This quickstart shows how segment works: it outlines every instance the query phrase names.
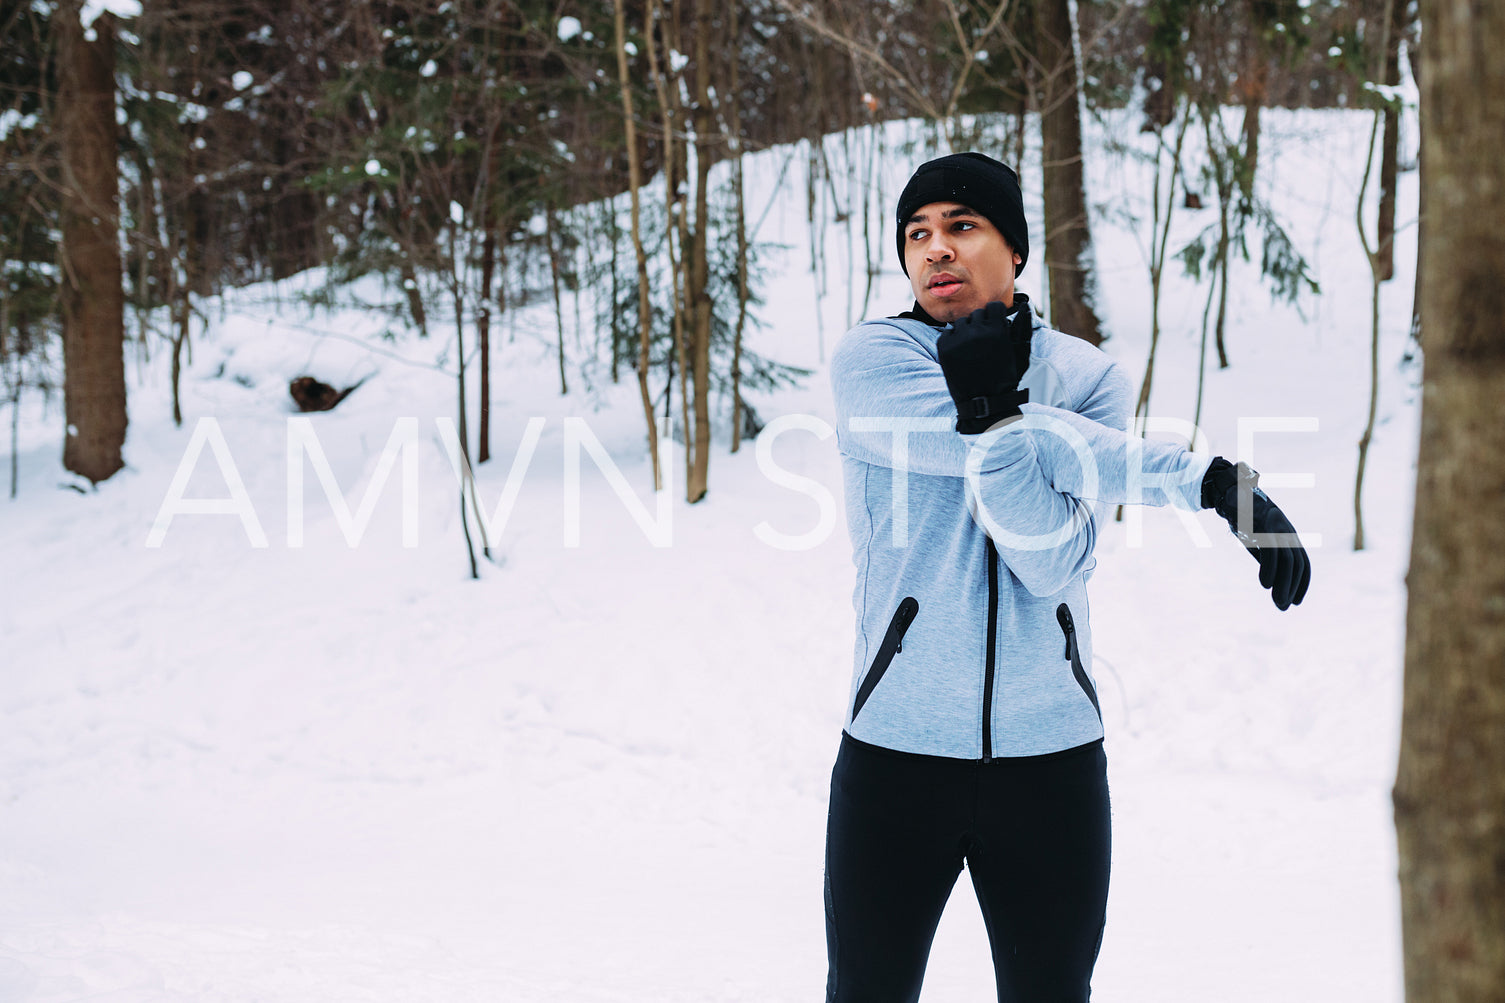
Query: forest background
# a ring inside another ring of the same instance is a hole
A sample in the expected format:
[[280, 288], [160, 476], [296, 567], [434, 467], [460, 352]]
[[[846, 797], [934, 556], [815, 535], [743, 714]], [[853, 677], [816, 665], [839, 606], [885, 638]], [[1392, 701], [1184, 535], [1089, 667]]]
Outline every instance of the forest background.
[[[743, 349], [743, 336], [761, 287], [739, 167], [746, 152], [800, 142], [807, 155], [787, 180], [808, 192], [812, 282], [827, 281], [815, 249], [824, 209], [837, 201], [826, 144], [850, 141], [852, 128], [904, 117], [927, 122], [934, 148], [979, 149], [1020, 165], [1029, 131], [1039, 128], [1041, 164], [1045, 233], [1037, 241], [1052, 324], [1097, 344], [1111, 335], [1099, 318], [1082, 150], [1082, 117], [1132, 107], [1158, 141], [1149, 275], [1158, 295], [1176, 205], [1217, 207], [1217, 224], [1176, 254], [1193, 274], [1208, 273], [1211, 334], [1223, 367], [1228, 262], [1254, 242], [1273, 290], [1289, 299], [1315, 287], [1301, 253], [1257, 194], [1261, 108], [1370, 106], [1380, 113], [1375, 275], [1390, 278], [1398, 147], [1400, 57], [1418, 27], [1416, 5], [1398, 0], [948, 0], [938, 5], [784, 1], [587, 3], [438, 0], [420, 3], [144, 2], [113, 6], [6, 0], [0, 12], [0, 371], [14, 416], [23, 394], [63, 392], [67, 414], [64, 466], [94, 484], [120, 469], [128, 413], [121, 351], [172, 353], [175, 418], [180, 420], [177, 380], [211, 300], [227, 289], [323, 267], [318, 298], [348, 304], [361, 277], [382, 276], [386, 293], [368, 306], [423, 338], [441, 323], [459, 338], [458, 420], [466, 457], [490, 459], [490, 331], [506, 311], [551, 298], [558, 320], [560, 390], [596, 360], [613, 381], [636, 374], [655, 468], [661, 433], [686, 443], [685, 494], [693, 502], [708, 489], [713, 394], [731, 400], [732, 449], [758, 422], [744, 407], [743, 388], [785, 385], [800, 373]], [[865, 152], [864, 205], [836, 205], [836, 221], [863, 227], [865, 309], [882, 260], [872, 231], [890, 201], [873, 163], [897, 154], [874, 143]], [[593, 360], [565, 359], [565, 315], [572, 291], [607, 288]], [[465, 403], [467, 359], [478, 367], [478, 400]], [[1158, 314], [1139, 404], [1148, 407]], [[1242, 109], [1238, 129], [1219, 111]]]
[[[756, 213], [741, 185], [743, 156], [778, 146], [800, 150], [782, 182], [807, 196], [811, 285], [845, 292], [850, 320], [866, 314], [887, 253], [882, 231], [892, 197], [876, 165], [917, 152], [885, 146], [880, 124], [904, 118], [927, 132], [923, 149], [979, 149], [1020, 165], [1037, 144], [1044, 228], [1032, 255], [1044, 310], [1055, 326], [1095, 343], [1115, 337], [1097, 300], [1090, 218], [1103, 210], [1083, 178], [1082, 122], [1128, 111], [1153, 142], [1147, 266], [1152, 322], [1137, 411], [1146, 415], [1152, 390], [1163, 270], [1176, 267], [1203, 281], [1202, 338], [1223, 368], [1231, 263], [1248, 259], [1276, 297], [1295, 302], [1317, 289], [1304, 249], [1260, 194], [1262, 109], [1357, 107], [1373, 114], [1355, 214], [1372, 279], [1369, 419], [1359, 443], [1353, 548], [1365, 546], [1360, 491], [1377, 408], [1380, 284], [1398, 277], [1392, 260], [1398, 171], [1423, 173], [1410, 347], [1428, 344], [1426, 400], [1453, 408], [1423, 424], [1414, 569], [1436, 576], [1412, 592], [1402, 779], [1395, 804], [1407, 929], [1407, 989], [1421, 984], [1417, 931], [1433, 930], [1435, 971], [1464, 973], [1488, 999], [1505, 965], [1498, 770], [1505, 701], [1499, 526], [1487, 521], [1504, 475], [1484, 417], [1504, 396], [1490, 383], [1500, 358], [1498, 235], [1469, 228], [1491, 220], [1501, 127], [1486, 114], [1500, 85], [1483, 54], [1500, 16], [1460, 0], [942, 0], [937, 4], [783, 0], [590, 3], [55, 2], [0, 2], [0, 386], [10, 407], [10, 495], [17, 494], [22, 401], [63, 398], [63, 464], [82, 496], [123, 469], [131, 403], [124, 361], [170, 355], [172, 415], [185, 423], [179, 382], [224, 298], [239, 288], [283, 281], [311, 304], [384, 318], [383, 342], [453, 338], [440, 361], [454, 379], [456, 430], [465, 468], [491, 460], [492, 333], [508, 314], [542, 304], [553, 308], [560, 395], [591, 381], [636, 380], [655, 484], [666, 483], [659, 443], [681, 442], [685, 501], [707, 497], [714, 420], [733, 450], [761, 425], [743, 392], [789, 386], [806, 374], [746, 347], [761, 292]], [[1436, 53], [1409, 66], [1422, 95], [1420, 156], [1401, 164], [1402, 68], [1421, 42]], [[833, 281], [821, 229], [834, 223], [861, 233], [855, 276]], [[354, 388], [304, 384], [285, 373], [300, 409], [332, 408]], [[1171, 244], [1173, 215], [1212, 208], [1212, 222], [1191, 242]], [[861, 205], [839, 195], [832, 161], [865, 174]], [[1448, 84], [1428, 115], [1429, 71]], [[1433, 845], [1414, 834], [1433, 822], [1446, 834]], [[579, 291], [597, 315], [581, 323]], [[1427, 209], [1437, 190], [1450, 217]], [[566, 327], [599, 335], [567, 342]]]

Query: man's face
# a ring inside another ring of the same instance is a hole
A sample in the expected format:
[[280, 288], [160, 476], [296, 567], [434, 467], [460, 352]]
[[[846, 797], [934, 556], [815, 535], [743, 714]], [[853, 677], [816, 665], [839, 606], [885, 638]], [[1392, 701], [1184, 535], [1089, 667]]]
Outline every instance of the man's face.
[[991, 221], [966, 206], [951, 201], [925, 204], [903, 224], [905, 262], [916, 301], [931, 317], [942, 322], [954, 321], [995, 300], [1012, 306], [1016, 264], [1021, 260]]

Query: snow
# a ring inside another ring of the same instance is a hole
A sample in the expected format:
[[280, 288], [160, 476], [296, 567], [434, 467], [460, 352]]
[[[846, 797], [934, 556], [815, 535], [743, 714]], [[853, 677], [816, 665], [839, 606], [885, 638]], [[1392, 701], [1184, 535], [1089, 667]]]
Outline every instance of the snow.
[[[770, 430], [734, 455], [717, 439], [705, 502], [683, 503], [683, 448], [665, 446], [673, 485], [666, 510], [652, 494], [636, 383], [581, 363], [597, 333], [565, 311], [571, 394], [560, 395], [550, 304], [506, 313], [493, 329], [493, 460], [476, 470], [495, 558], [470, 582], [441, 420], [454, 419], [452, 323], [431, 319], [432, 339], [396, 335], [380, 312], [300, 305], [316, 274], [233, 293], [213, 304], [183, 381], [184, 427], [172, 426], [166, 351], [130, 352], [128, 468], [87, 495], [63, 488], [61, 402], [26, 397], [19, 420], [19, 495], [2, 518], [4, 682], [0, 695], [0, 1001], [229, 1001], [795, 1001], [819, 996], [825, 975], [821, 882], [826, 793], [849, 685], [852, 575], [824, 359], [813, 311], [835, 332], [861, 310], [861, 226], [824, 225], [827, 296], [814, 301], [800, 149], [773, 149], [748, 158], [749, 208], [762, 240], [778, 241], [756, 351], [818, 372], [801, 388], [754, 398]], [[1367, 404], [1369, 273], [1352, 224], [1368, 112], [1266, 112], [1261, 186], [1314, 266], [1324, 292], [1298, 309], [1271, 302], [1252, 265], [1234, 265], [1228, 371], [1210, 366], [1202, 426], [1216, 452], [1251, 454], [1266, 476], [1308, 481], [1269, 489], [1314, 546], [1313, 588], [1303, 606], [1280, 614], [1256, 583], [1256, 566], [1209, 514], [1203, 547], [1171, 511], [1151, 510], [1102, 527], [1092, 620], [1115, 811], [1114, 879], [1094, 998], [1120, 1002], [1402, 999], [1390, 792], [1398, 743], [1404, 591], [1418, 413], [1414, 370], [1402, 367], [1417, 227], [1400, 227], [1395, 280], [1383, 288], [1380, 415], [1364, 499], [1370, 550], [1351, 552], [1353, 464]], [[1128, 117], [1088, 125], [1097, 261], [1108, 349], [1139, 379], [1149, 336], [1147, 273], [1127, 215], [1148, 219], [1149, 166], [1107, 152], [1109, 139], [1144, 144]], [[925, 1003], [993, 998], [982, 920], [963, 878], [952, 895], [928, 968]], [[1153, 414], [1191, 416], [1204, 289], [1168, 267]], [[874, 241], [883, 269], [868, 314], [893, 313], [909, 304], [887, 227], [887, 203], [925, 152], [917, 124], [888, 126]], [[291, 429], [287, 380], [306, 371], [340, 388], [370, 377], [335, 410]], [[827, 140], [838, 197], [861, 196], [858, 135]], [[354, 547], [319, 474], [315, 443], [352, 514], [374, 497]], [[147, 541], [179, 475], [182, 499], [225, 511], [176, 514], [154, 548]], [[1037, 144], [1022, 165], [1032, 229], [1040, 233]], [[1216, 212], [1177, 210], [1174, 250]], [[1400, 220], [1415, 220], [1416, 176], [1402, 174]], [[1020, 278], [1035, 302], [1046, 302], [1037, 261]], [[267, 539], [253, 547], [246, 505]]]
[[1388, 104], [1398, 104], [1409, 99], [1414, 101], [1416, 97], [1414, 89], [1399, 85], [1386, 85], [1366, 80], [1363, 84], [1364, 89], [1375, 94]]
[[38, 116], [34, 114], [23, 115], [15, 109], [6, 109], [0, 112], [0, 141], [7, 139], [12, 131], [18, 128], [25, 129], [34, 128], [38, 120]]
[[560, 17], [557, 26], [557, 37], [560, 42], [568, 42], [581, 35], [582, 25], [578, 18], [571, 16]]
[[128, 19], [140, 16], [141, 8], [139, 0], [85, 0], [80, 11], [80, 21], [92, 41], [92, 25], [104, 13], [108, 12], [118, 18]]

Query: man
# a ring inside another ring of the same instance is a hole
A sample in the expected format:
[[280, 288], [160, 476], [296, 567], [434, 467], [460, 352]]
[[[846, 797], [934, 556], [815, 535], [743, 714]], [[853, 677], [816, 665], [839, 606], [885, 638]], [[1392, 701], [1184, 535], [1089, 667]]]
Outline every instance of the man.
[[1245, 467], [1129, 436], [1130, 385], [1120, 366], [1094, 346], [1043, 326], [1014, 284], [1030, 249], [1017, 175], [994, 159], [972, 152], [933, 160], [919, 167], [897, 201], [898, 252], [916, 299], [910, 312], [855, 327], [837, 346], [831, 367], [857, 580], [853, 598], [858, 620], [851, 700], [830, 790], [825, 889], [829, 966], [827, 1003], [916, 1001], [936, 924], [965, 861], [989, 935], [1001, 1003], [1085, 1002], [1102, 935], [1109, 871], [1110, 822], [1102, 723], [1092, 676], [1092, 643], [1085, 584], [1093, 569], [1098, 506], [1119, 502], [1216, 508], [1260, 561], [1260, 580], [1281, 610], [1303, 600], [1310, 566], [1290, 524]]

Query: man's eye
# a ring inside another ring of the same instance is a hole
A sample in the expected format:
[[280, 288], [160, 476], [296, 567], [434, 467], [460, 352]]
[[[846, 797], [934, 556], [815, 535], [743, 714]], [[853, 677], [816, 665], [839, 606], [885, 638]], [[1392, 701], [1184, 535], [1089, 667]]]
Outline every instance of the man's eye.
[[923, 239], [926, 234], [925, 230], [917, 229], [910, 232], [908, 239], [913, 240]]
[[962, 231], [975, 228], [976, 224], [972, 222], [963, 220], [958, 222], [956, 226], [957, 229]]

